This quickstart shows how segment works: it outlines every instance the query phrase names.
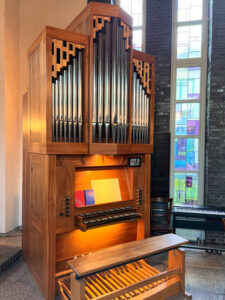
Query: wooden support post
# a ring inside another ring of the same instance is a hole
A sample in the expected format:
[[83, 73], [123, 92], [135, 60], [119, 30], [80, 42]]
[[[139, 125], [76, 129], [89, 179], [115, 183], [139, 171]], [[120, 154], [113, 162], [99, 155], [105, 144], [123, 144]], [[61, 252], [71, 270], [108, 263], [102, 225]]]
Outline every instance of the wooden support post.
[[177, 275], [180, 281], [180, 293], [184, 295], [186, 298], [191, 299], [192, 299], [192, 295], [185, 291], [185, 251], [182, 249], [176, 249], [169, 251], [168, 258], [168, 269], [169, 271], [176, 268], [177, 270], [178, 268], [178, 275]]
[[83, 281], [81, 280], [76, 280], [75, 275], [75, 273], [72, 273], [71, 276], [71, 300], [84, 300], [85, 298], [85, 285]]

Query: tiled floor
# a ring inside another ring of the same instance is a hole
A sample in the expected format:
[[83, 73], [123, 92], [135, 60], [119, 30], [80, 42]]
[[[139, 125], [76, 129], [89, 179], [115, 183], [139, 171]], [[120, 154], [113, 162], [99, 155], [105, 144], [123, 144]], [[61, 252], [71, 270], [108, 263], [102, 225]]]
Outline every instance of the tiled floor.
[[[207, 255], [202, 251], [186, 250], [186, 290], [193, 295], [193, 299], [200, 300], [225, 300], [225, 253], [222, 255]], [[0, 276], [0, 300], [43, 300], [39, 290], [26, 265], [22, 259], [3, 274]], [[11, 237], [0, 237], [0, 245], [4, 245], [21, 246], [21, 241], [20, 232], [12, 233]], [[163, 254], [155, 256], [151, 259], [151, 264], [162, 270], [166, 267], [166, 262], [167, 256]], [[184, 299], [182, 296], [172, 297], [173, 300]]]

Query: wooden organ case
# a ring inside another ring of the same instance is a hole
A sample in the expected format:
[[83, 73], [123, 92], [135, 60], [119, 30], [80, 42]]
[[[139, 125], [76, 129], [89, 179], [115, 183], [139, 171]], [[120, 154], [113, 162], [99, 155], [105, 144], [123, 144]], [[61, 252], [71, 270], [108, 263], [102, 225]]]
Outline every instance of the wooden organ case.
[[[67, 261], [91, 252], [108, 247], [139, 240], [149, 237], [150, 229], [150, 158], [153, 148], [154, 102], [154, 81], [155, 61], [152, 56], [132, 50], [132, 19], [121, 9], [117, 5], [90, 3], [84, 11], [64, 30], [46, 27], [28, 50], [29, 64], [29, 73], [28, 96], [24, 97], [24, 141], [23, 180], [23, 255], [45, 299], [55, 299], [57, 278], [68, 275], [71, 271]], [[90, 192], [94, 193], [95, 202], [75, 205], [75, 192]], [[138, 157], [141, 163], [139, 167], [132, 167], [129, 159]], [[108, 184], [116, 184], [108, 189], [103, 188]]]

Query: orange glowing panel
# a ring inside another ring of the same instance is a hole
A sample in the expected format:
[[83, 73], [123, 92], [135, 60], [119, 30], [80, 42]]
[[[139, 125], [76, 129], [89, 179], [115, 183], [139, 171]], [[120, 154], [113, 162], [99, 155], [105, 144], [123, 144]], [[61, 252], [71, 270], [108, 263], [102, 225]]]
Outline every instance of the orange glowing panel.
[[75, 230], [71, 232], [57, 235], [56, 246], [56, 259], [60, 260], [68, 258], [101, 249], [107, 247], [136, 240], [137, 236], [137, 220], [132, 222], [128, 222], [102, 227], [87, 230], [85, 233], [80, 230]]
[[[100, 203], [108, 203], [121, 200], [124, 201], [132, 199], [132, 192], [130, 186], [131, 179], [130, 176], [132, 176], [131, 172], [128, 172], [128, 167], [122, 167], [95, 168], [76, 168], [75, 177], [75, 191], [88, 190], [94, 189], [91, 182], [101, 180], [98, 185], [97, 190], [94, 194], [96, 200], [96, 192], [99, 196], [102, 192]], [[107, 193], [107, 188], [100, 187], [102, 183], [110, 186]], [[111, 191], [113, 188], [117, 190], [113, 192], [113, 196], [111, 198], [109, 191]], [[118, 183], [119, 184], [115, 185], [115, 178]], [[106, 199], [103, 201], [102, 199]], [[111, 181], [109, 180], [114, 179]]]

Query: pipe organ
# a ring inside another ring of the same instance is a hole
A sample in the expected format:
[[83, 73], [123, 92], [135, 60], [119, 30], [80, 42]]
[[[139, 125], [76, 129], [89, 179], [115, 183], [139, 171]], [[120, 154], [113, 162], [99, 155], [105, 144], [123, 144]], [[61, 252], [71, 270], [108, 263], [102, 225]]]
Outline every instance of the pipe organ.
[[[28, 51], [29, 69], [28, 93], [24, 98], [24, 117], [23, 201], [23, 251], [24, 257], [45, 299], [50, 300], [55, 299], [57, 284], [64, 277], [71, 273], [71, 266], [66, 262], [78, 256], [124, 243], [138, 241], [148, 237], [150, 232], [150, 156], [153, 150], [154, 100], [154, 73], [155, 59], [150, 55], [132, 49], [132, 19], [121, 9], [115, 5], [96, 3], [92, 2], [79, 14], [65, 30], [50, 27], [46, 27], [32, 44]], [[130, 163], [131, 158], [141, 162], [135, 168]]]

